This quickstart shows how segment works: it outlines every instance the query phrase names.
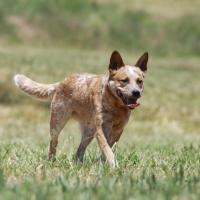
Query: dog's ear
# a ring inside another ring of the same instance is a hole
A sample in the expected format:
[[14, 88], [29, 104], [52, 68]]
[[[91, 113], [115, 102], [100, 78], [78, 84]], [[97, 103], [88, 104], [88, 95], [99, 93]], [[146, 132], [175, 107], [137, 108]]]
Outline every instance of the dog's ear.
[[122, 67], [123, 65], [124, 67], [124, 63], [121, 56], [118, 51], [113, 51], [113, 52], [110, 58], [109, 70], [110, 72], [114, 70], [116, 70]]
[[146, 72], [147, 70], [148, 54], [148, 52], [145, 52], [138, 60], [135, 65], [136, 66], [140, 68], [143, 72]]

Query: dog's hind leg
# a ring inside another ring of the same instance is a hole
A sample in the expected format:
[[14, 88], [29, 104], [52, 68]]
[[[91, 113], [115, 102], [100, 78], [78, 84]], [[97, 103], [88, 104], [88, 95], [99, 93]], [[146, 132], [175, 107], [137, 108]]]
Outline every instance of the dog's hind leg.
[[56, 152], [56, 148], [58, 143], [58, 138], [60, 133], [64, 127], [69, 118], [70, 118], [71, 114], [70, 106], [70, 102], [66, 100], [66, 98], [61, 94], [56, 94], [54, 98], [53, 99], [51, 106], [51, 110], [50, 129], [50, 140], [49, 153], [48, 158], [50, 159], [55, 156]]
[[94, 127], [89, 126], [87, 125], [81, 124], [81, 128], [82, 136], [80, 144], [76, 153], [76, 159], [81, 162], [83, 162], [83, 159], [85, 151], [87, 147], [90, 143], [94, 137], [95, 130]]

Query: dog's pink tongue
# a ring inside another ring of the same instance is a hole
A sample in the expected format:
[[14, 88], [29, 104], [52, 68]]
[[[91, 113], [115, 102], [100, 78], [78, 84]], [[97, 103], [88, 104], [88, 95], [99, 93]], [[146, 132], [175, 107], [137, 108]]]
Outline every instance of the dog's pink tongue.
[[133, 104], [128, 104], [128, 108], [130, 109], [134, 109], [140, 105], [140, 103], [135, 103]]

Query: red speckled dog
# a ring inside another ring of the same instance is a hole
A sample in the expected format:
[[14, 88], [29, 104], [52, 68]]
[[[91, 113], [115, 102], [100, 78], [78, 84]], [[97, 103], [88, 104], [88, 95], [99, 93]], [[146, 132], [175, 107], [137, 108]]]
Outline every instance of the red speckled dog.
[[145, 73], [147, 71], [148, 53], [144, 53], [134, 65], [125, 65], [120, 55], [117, 51], [114, 51], [110, 57], [109, 72], [105, 75], [81, 74], [75, 74], [71, 75], [60, 82], [53, 84], [41, 84], [33, 81], [23, 75], [16, 75], [14, 78], [16, 85], [26, 93], [41, 100], [47, 100], [51, 101], [50, 139], [49, 156], [50, 160], [56, 152], [56, 148], [58, 141], [58, 137], [61, 131], [70, 117], [74, 117], [80, 123], [82, 134], [82, 138], [76, 154], [77, 159], [82, 162], [85, 151], [87, 147], [94, 137], [96, 137], [104, 158], [113, 167], [117, 165], [112, 149], [113, 144], [118, 141], [129, 118], [132, 109], [136, 108], [140, 104], [136, 101], [140, 98], [143, 91], [143, 85]]

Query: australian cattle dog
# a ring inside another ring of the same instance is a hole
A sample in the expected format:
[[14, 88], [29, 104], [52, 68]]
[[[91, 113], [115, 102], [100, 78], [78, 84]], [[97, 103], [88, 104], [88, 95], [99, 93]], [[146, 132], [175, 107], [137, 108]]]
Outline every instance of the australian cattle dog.
[[135, 65], [125, 65], [119, 52], [114, 51], [111, 56], [107, 74], [103, 75], [96, 75], [83, 73], [81, 74], [73, 74], [67, 77], [62, 81], [52, 84], [44, 84], [38, 83], [30, 79], [23, 75], [18, 74], [14, 76], [14, 81], [19, 88], [29, 95], [41, 100], [51, 101], [50, 135], [50, 142], [48, 158], [51, 159], [56, 155], [56, 147], [58, 143], [58, 138], [61, 131], [70, 117], [75, 118], [80, 124], [82, 135], [81, 141], [76, 154], [76, 159], [83, 163], [84, 152], [94, 137], [97, 139], [103, 158], [108, 162], [110, 166], [116, 166], [117, 164], [112, 148], [113, 144], [118, 141], [130, 116], [131, 110], [135, 109], [139, 104], [138, 99], [140, 98], [143, 91], [143, 86], [145, 74], [147, 70], [148, 53], [146, 52], [139, 58]]

